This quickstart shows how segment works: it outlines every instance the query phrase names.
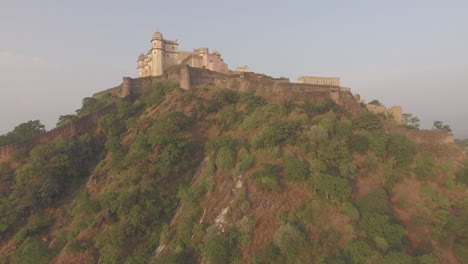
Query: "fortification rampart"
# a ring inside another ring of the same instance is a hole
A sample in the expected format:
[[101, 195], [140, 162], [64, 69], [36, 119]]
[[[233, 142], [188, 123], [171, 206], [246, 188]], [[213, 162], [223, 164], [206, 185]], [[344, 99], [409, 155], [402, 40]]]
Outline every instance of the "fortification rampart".
[[[140, 93], [143, 88], [150, 87], [158, 82], [167, 81], [178, 82], [180, 87], [187, 90], [199, 87], [210, 86], [225, 89], [232, 89], [244, 92], [254, 92], [258, 95], [272, 101], [295, 100], [299, 101], [310, 100], [319, 100], [332, 99], [339, 105], [356, 114], [360, 112], [361, 108], [359, 103], [353, 96], [349, 88], [342, 87], [331, 85], [323, 85], [303, 83], [292, 83], [286, 78], [273, 78], [251, 72], [242, 72], [230, 74], [226, 74], [201, 68], [194, 68], [186, 65], [169, 69], [164, 75], [139, 78], [134, 78], [124, 77], [122, 84], [113, 89], [121, 89], [118, 93], [119, 97], [125, 98], [134, 93]], [[101, 95], [104, 93], [98, 93], [93, 96]], [[110, 90], [115, 93], [117, 90]]]
[[447, 131], [435, 130], [410, 130], [407, 132], [409, 137], [413, 139], [416, 143], [421, 143], [442, 144], [455, 144], [455, 140], [454, 135], [446, 132]]
[[27, 141], [16, 144], [13, 144], [0, 147], [0, 163], [6, 163], [10, 161], [12, 153], [19, 149], [23, 149], [30, 150], [35, 146], [39, 144], [44, 144], [48, 143], [52, 141], [58, 137], [62, 137], [69, 138], [80, 135], [87, 132], [92, 131], [96, 128], [96, 121], [101, 117], [109, 113], [115, 109], [118, 103], [114, 103], [106, 106], [102, 108], [95, 112], [85, 116], [71, 123], [51, 130], [45, 133], [39, 135]]

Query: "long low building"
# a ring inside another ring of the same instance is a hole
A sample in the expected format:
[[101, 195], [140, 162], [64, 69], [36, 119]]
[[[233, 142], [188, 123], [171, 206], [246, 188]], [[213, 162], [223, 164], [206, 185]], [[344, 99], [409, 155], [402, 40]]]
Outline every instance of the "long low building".
[[307, 76], [303, 76], [298, 78], [298, 83], [314, 84], [319, 85], [339, 86], [340, 86], [340, 78], [336, 77], [323, 77]]

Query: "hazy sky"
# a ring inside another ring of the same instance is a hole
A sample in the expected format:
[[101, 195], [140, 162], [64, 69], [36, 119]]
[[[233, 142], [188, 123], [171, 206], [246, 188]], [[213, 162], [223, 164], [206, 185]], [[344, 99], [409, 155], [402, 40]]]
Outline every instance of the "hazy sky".
[[94, 93], [120, 84], [123, 76], [137, 77], [136, 62], [139, 53], [148, 51], [152, 33], [159, 28], [166, 39], [179, 40], [181, 51], [202, 47], [219, 50], [231, 69], [247, 64], [254, 71], [277, 77], [289, 77], [293, 80], [302, 75], [340, 76], [344, 85], [368, 101], [378, 99], [387, 106], [401, 105], [404, 111], [420, 117], [423, 127], [430, 128], [434, 120], [441, 120], [452, 127], [457, 137], [468, 137], [468, 1], [396, 0], [385, 0], [261, 1], [202, 1], [189, 1], [45, 0], [0, 0], [0, 134], [6, 133], [22, 122], [39, 118], [51, 130], [59, 116], [72, 113], [80, 107], [82, 99]]

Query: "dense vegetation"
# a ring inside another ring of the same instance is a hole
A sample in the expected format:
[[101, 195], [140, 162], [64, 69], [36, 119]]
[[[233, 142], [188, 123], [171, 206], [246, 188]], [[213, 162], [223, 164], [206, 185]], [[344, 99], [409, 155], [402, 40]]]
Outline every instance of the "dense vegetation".
[[0, 135], [0, 146], [16, 143], [21, 143], [34, 137], [45, 132], [45, 125], [41, 124], [39, 120], [35, 120], [33, 121], [29, 121], [21, 124], [15, 127], [14, 130], [3, 135]]
[[[319, 102], [312, 101], [272, 103], [254, 94], [208, 88], [185, 92], [172, 83], [159, 83], [128, 102], [121, 102], [116, 110], [97, 121], [97, 130], [73, 139], [59, 138], [49, 144], [39, 145], [29, 152], [17, 151], [12, 164], [0, 166], [0, 263], [163, 263], [198, 263], [203, 259], [208, 263], [403, 263], [423, 264], [458, 262], [465, 263], [468, 258], [468, 198], [465, 194], [468, 182], [468, 162], [457, 167], [438, 161], [429, 152], [423, 152], [405, 134], [384, 132], [383, 126], [397, 126], [383, 116], [365, 112], [358, 116], [353, 116], [330, 100]], [[86, 98], [76, 115], [60, 117], [59, 126], [97, 110], [116, 99], [106, 96], [100, 99]], [[406, 127], [418, 123], [410, 117]], [[16, 129], [11, 133], [30, 138]]]

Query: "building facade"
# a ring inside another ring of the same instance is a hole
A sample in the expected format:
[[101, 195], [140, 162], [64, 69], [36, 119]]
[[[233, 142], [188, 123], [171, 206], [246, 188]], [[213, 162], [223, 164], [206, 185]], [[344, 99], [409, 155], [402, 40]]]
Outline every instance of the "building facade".
[[303, 76], [298, 78], [298, 83], [302, 83], [319, 85], [336, 86], [340, 86], [340, 78], [336, 77], [321, 77], [307, 76]]
[[223, 60], [220, 53], [216, 50], [211, 53], [209, 52], [208, 48], [202, 48], [196, 49], [192, 52], [186, 51], [179, 51], [179, 45], [177, 41], [168, 40], [164, 39], [162, 34], [160, 32], [156, 32], [152, 35], [151, 48], [146, 54], [141, 54], [138, 58], [138, 77], [157, 76], [162, 75], [167, 69], [174, 65], [188, 65], [192, 67], [203, 68], [214, 71], [224, 73], [229, 73], [228, 66]]

